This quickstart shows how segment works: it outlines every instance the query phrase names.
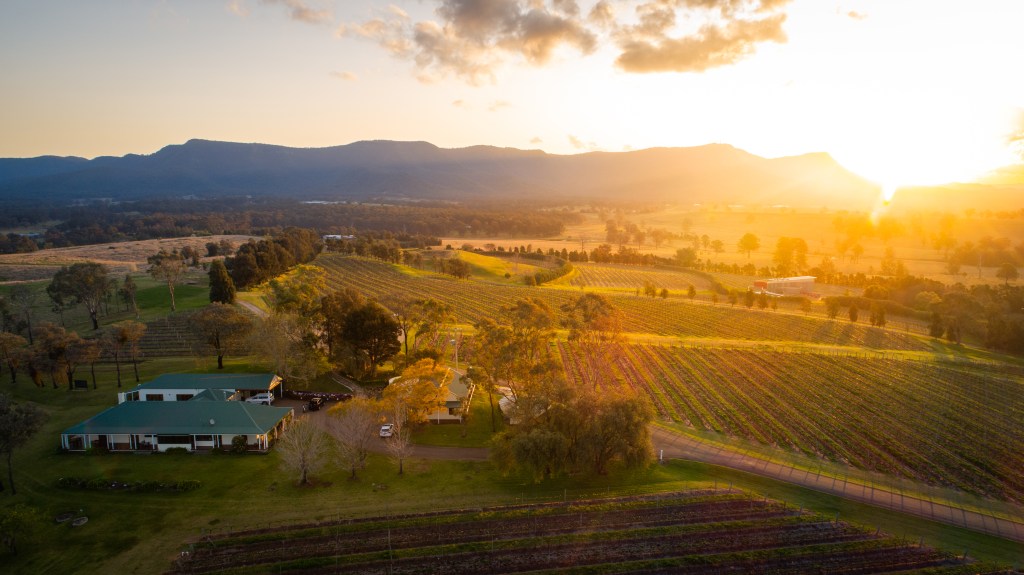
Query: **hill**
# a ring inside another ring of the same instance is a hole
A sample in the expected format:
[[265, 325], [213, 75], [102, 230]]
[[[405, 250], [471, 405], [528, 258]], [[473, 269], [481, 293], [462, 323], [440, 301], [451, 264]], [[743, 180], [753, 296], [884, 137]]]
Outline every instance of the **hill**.
[[366, 141], [335, 147], [304, 149], [270, 145], [191, 140], [184, 144], [168, 146], [151, 155], [127, 155], [123, 157], [0, 159], [0, 200], [51, 198], [57, 201], [96, 198], [135, 199], [156, 196], [283, 196], [309, 200], [424, 199], [463, 200], [549, 199], [627, 199], [639, 196], [650, 201], [759, 205], [786, 205], [815, 208], [823, 206], [852, 209], [869, 209], [879, 192], [872, 184], [843, 168], [826, 154], [810, 154], [769, 160], [723, 144], [684, 148], [656, 148], [626, 152], [597, 152], [575, 155], [552, 155], [541, 151], [481, 146], [447, 150], [425, 142]]

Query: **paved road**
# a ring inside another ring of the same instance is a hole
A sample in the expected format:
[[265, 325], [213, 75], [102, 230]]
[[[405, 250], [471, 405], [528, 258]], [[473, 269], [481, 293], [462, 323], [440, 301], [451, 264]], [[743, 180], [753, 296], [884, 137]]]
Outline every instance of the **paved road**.
[[1013, 540], [1024, 542], [1024, 523], [996, 517], [862, 484], [772, 462], [750, 454], [732, 451], [652, 425], [652, 437], [656, 452], [663, 449], [665, 458], [684, 459], [713, 464], [752, 473], [856, 501], [913, 515]]

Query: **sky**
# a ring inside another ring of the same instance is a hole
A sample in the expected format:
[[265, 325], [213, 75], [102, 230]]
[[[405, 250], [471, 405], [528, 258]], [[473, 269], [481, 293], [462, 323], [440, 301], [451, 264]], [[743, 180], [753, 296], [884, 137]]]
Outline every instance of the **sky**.
[[1024, 74], [1019, 73], [1024, 49], [1024, 1], [1013, 0], [441, 0], [0, 0], [0, 157], [142, 155], [195, 138], [304, 147], [334, 146], [361, 140], [424, 140], [448, 148], [485, 144], [566, 154], [725, 143], [768, 158], [827, 151], [846, 167], [887, 187], [968, 181], [993, 168], [1024, 160]]

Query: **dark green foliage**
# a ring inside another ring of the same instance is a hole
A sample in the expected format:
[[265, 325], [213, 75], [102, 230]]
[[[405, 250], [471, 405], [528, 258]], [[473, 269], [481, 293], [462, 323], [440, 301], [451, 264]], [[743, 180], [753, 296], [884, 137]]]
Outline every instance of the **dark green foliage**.
[[851, 303], [848, 312], [848, 316], [851, 322], [855, 323], [858, 321], [859, 313], [859, 309], [856, 303]]
[[233, 281], [222, 260], [216, 260], [211, 263], [209, 271], [210, 291], [210, 301], [227, 304], [234, 304], [236, 297], [236, 289]]
[[98, 329], [98, 316], [101, 305], [115, 283], [107, 275], [107, 268], [101, 264], [89, 263], [75, 263], [68, 267], [63, 267], [55, 274], [53, 279], [47, 288], [47, 292], [54, 303], [57, 307], [63, 308], [71, 304], [81, 304], [85, 305], [94, 329]]
[[[8, 470], [8, 483], [12, 495], [16, 494], [16, 489], [14, 483], [12, 461], [14, 451], [26, 443], [39, 429], [47, 419], [47, 414], [34, 404], [28, 403], [15, 404], [10, 396], [3, 393], [0, 397], [0, 457], [6, 458]], [[0, 491], [4, 484], [0, 483]]]
[[401, 347], [398, 337], [401, 330], [398, 323], [387, 309], [375, 302], [370, 302], [355, 309], [346, 317], [341, 334], [343, 342], [366, 359], [371, 378], [375, 376], [377, 367], [399, 352]]
[[[63, 488], [96, 491], [162, 492], [186, 492], [200, 488], [202, 484], [197, 480], [159, 481], [149, 480], [121, 481], [104, 477], [96, 477], [88, 479], [81, 477], [70, 476], [57, 479], [57, 486]], [[189, 453], [186, 448], [171, 448], [165, 453]]]
[[231, 452], [238, 454], [245, 454], [248, 450], [248, 441], [247, 436], [243, 435], [237, 435], [233, 437], [231, 444]]
[[943, 335], [945, 328], [942, 317], [937, 311], [932, 312], [931, 320], [929, 326], [929, 335], [935, 338], [939, 338]]
[[235, 256], [224, 260], [235, 286], [241, 290], [282, 274], [295, 265], [310, 262], [321, 250], [323, 245], [319, 237], [311, 230], [299, 228], [289, 228], [272, 239], [265, 239], [258, 242], [251, 240], [238, 248]]

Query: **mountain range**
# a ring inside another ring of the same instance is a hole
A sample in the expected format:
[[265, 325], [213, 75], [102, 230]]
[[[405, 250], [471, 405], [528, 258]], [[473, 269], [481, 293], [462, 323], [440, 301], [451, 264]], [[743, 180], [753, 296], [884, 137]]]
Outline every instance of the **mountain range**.
[[92, 158], [46, 156], [22, 159], [0, 159], [0, 199], [47, 199], [58, 201], [98, 198], [126, 200], [154, 197], [188, 197], [271, 196], [310, 200], [500, 200], [555, 201], [580, 199], [769, 206], [782, 205], [805, 208], [870, 209], [879, 196], [878, 186], [845, 169], [825, 153], [766, 159], [725, 144], [618, 152], [594, 152], [575, 155], [553, 155], [541, 151], [481, 146], [446, 150], [425, 142], [366, 141], [326, 148], [296, 148], [272, 145], [191, 140], [183, 144], [167, 146], [152, 154]]

